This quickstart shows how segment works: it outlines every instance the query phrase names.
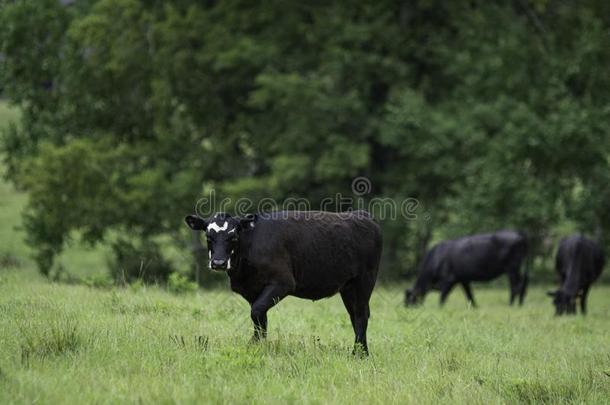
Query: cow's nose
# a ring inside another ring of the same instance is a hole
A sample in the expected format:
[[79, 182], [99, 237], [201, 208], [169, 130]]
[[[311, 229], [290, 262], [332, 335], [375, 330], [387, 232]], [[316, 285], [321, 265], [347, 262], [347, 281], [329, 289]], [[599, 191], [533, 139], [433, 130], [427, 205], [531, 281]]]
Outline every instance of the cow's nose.
[[216, 259], [212, 260], [212, 267], [215, 268], [224, 268], [226, 265], [226, 260], [223, 260]]

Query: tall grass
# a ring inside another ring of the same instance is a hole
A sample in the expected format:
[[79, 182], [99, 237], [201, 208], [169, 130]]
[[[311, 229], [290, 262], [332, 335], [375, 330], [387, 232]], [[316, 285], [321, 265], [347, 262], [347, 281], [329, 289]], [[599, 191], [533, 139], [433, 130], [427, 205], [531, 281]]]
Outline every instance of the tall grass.
[[32, 357], [37, 357], [41, 359], [45, 359], [54, 356], [75, 352], [83, 344], [83, 338], [78, 327], [78, 323], [74, 318], [66, 317], [61, 318], [42, 323], [33, 323], [29, 321], [23, 323], [19, 326], [20, 336], [20, 348], [22, 364], [29, 365]]

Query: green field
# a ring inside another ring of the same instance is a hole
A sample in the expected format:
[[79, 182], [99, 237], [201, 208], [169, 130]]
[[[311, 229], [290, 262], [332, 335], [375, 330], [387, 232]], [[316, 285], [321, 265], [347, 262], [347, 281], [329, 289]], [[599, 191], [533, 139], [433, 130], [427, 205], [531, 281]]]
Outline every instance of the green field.
[[423, 308], [407, 309], [401, 305], [402, 289], [379, 289], [373, 294], [369, 339], [372, 356], [364, 361], [351, 356], [352, 327], [338, 297], [314, 303], [289, 297], [270, 312], [270, 337], [266, 344], [249, 344], [250, 326], [248, 305], [241, 298], [226, 291], [205, 291], [197, 295], [174, 296], [157, 288], [98, 290], [85, 287], [52, 284], [17, 270], [4, 270], [0, 277], [0, 403], [198, 403], [436, 403], [446, 401], [465, 403], [565, 402], [607, 403], [610, 399], [610, 324], [607, 311], [610, 304], [610, 288], [597, 286], [591, 293], [588, 317], [555, 318], [543, 288], [533, 288], [524, 308], [508, 308], [506, 290], [482, 289], [476, 291], [481, 309], [469, 309], [462, 294], [456, 290], [445, 309], [438, 308], [436, 296], [430, 296]]

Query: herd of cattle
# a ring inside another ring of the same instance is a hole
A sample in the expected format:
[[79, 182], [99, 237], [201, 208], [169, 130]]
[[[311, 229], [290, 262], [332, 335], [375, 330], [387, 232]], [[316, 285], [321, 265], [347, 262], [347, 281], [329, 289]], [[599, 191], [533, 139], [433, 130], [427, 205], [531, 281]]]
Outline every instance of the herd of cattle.
[[[214, 270], [226, 271], [230, 280], [230, 288], [249, 301], [254, 329], [253, 341], [267, 336], [267, 311], [287, 295], [314, 300], [340, 294], [353, 326], [356, 348], [368, 354], [366, 333], [370, 313], [369, 302], [377, 277], [382, 248], [382, 236], [380, 228], [366, 211], [339, 213], [304, 211], [282, 211], [235, 218], [222, 212], [207, 220], [195, 215], [186, 216], [185, 221], [191, 229], [205, 232], [209, 255], [209, 267]], [[440, 290], [440, 301], [442, 305], [454, 286], [461, 285], [471, 305], [476, 306], [470, 283], [477, 281], [488, 281], [506, 273], [510, 283], [510, 304], [517, 298], [522, 305], [527, 291], [529, 263], [527, 238], [522, 233], [513, 231], [500, 231], [440, 242], [428, 251], [419, 266], [419, 274], [413, 287], [405, 292], [405, 304], [412, 305], [420, 303], [430, 289]], [[591, 285], [601, 274], [604, 264], [604, 255], [598, 244], [580, 235], [574, 235], [561, 240], [556, 259], [556, 270], [562, 280], [559, 290], [550, 293], [558, 315], [576, 313], [576, 300], [580, 300], [581, 313], [586, 313], [586, 299]]]
[[[414, 305], [431, 289], [439, 289], [441, 306], [454, 285], [460, 284], [472, 306], [476, 306], [469, 283], [475, 281], [487, 281], [507, 273], [510, 285], [510, 305], [518, 295], [519, 304], [523, 304], [528, 284], [529, 260], [526, 237], [522, 233], [513, 231], [499, 231], [494, 233], [480, 234], [441, 242], [427, 252], [420, 266], [418, 278], [413, 288], [406, 291], [405, 300], [407, 305]], [[580, 235], [573, 235], [563, 239], [560, 243], [556, 259], [556, 270], [561, 280], [560, 289], [548, 293], [553, 299], [557, 315], [576, 313], [576, 300], [580, 299], [581, 312], [585, 315], [587, 296], [591, 285], [600, 275], [604, 266], [604, 253], [597, 243]], [[524, 272], [520, 270], [525, 261]]]

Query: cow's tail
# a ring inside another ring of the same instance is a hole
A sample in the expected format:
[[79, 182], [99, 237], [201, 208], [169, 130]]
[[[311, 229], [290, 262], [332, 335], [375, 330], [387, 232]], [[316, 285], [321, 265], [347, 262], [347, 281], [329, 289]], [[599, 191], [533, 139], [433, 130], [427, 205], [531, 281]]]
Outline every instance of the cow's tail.
[[532, 265], [533, 259], [533, 250], [530, 241], [525, 233], [521, 232], [523, 238], [524, 248], [524, 269], [519, 290], [519, 304], [522, 305], [524, 301], [526, 295], [529, 282], [529, 276]]

